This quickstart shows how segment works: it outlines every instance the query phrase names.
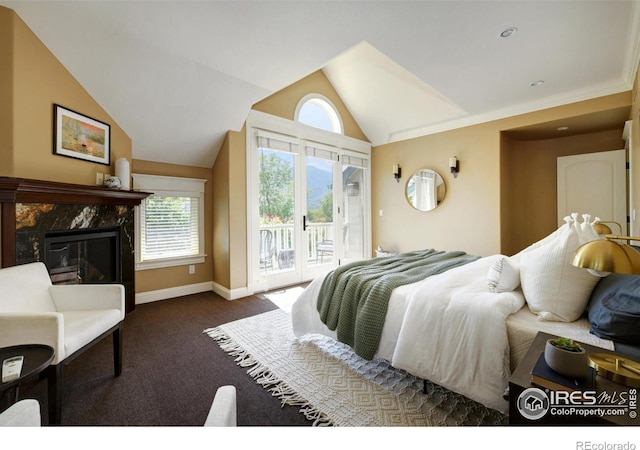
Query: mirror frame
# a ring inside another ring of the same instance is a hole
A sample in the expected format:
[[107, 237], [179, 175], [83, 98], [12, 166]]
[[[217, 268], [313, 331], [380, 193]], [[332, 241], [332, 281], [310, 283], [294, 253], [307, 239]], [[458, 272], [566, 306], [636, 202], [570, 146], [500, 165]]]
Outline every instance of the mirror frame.
[[[416, 210], [426, 212], [436, 209], [446, 197], [446, 185], [443, 177], [435, 170], [428, 168], [422, 168], [414, 172], [411, 177], [409, 177], [405, 185], [405, 197], [408, 203]], [[416, 183], [414, 179], [423, 171], [427, 171], [435, 174], [437, 182], [436, 185], [436, 202], [435, 206], [422, 208], [417, 205], [415, 198], [412, 198], [409, 189], [412, 182]]]

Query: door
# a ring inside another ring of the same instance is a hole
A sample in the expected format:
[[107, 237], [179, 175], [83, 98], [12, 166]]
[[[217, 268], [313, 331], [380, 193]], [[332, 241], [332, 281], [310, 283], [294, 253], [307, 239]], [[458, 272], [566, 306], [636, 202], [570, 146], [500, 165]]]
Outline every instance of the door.
[[256, 292], [307, 281], [347, 260], [360, 259], [370, 254], [370, 235], [368, 182], [368, 154], [361, 154], [341, 148], [262, 129], [250, 130], [248, 173], [251, 181], [248, 190], [248, 218], [249, 290]]
[[563, 218], [574, 212], [582, 214], [588, 213], [593, 217], [598, 217], [604, 222], [615, 222], [620, 224], [621, 230], [615, 225], [609, 225], [614, 234], [627, 234], [627, 201], [626, 150], [621, 150], [568, 156], [557, 158], [557, 203], [558, 225], [564, 224]]

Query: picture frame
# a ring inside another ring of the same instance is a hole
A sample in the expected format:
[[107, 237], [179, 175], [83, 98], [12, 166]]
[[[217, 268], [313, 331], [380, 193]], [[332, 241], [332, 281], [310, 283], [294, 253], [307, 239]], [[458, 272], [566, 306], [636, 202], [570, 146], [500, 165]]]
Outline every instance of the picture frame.
[[54, 137], [53, 154], [59, 155], [106, 165], [110, 165], [110, 125], [54, 103]]

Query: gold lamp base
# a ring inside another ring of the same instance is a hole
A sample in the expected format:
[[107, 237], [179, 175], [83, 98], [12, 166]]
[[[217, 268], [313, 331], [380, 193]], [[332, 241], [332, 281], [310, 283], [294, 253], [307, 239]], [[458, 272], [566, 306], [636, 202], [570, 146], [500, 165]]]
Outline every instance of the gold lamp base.
[[613, 381], [619, 383], [632, 387], [640, 387], [640, 363], [626, 358], [604, 353], [594, 353], [589, 356], [589, 365], [595, 369], [597, 374]]

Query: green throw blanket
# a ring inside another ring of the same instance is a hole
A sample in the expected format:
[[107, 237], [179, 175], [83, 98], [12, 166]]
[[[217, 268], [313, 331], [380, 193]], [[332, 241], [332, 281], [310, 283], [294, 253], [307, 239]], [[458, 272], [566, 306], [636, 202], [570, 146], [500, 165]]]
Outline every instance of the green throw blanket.
[[396, 287], [416, 282], [431, 276], [476, 260], [480, 258], [461, 251], [446, 252], [430, 249], [399, 254], [395, 256], [360, 261], [340, 266], [327, 275], [321, 287], [317, 304], [321, 320], [331, 330], [337, 330], [337, 339], [351, 346], [358, 355], [368, 360], [373, 359], [378, 347], [392, 290]]

